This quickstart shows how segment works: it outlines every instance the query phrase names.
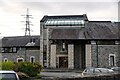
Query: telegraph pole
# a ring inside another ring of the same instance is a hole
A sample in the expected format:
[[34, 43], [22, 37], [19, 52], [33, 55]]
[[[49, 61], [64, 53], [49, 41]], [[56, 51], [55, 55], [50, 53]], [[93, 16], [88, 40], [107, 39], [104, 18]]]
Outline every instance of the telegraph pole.
[[30, 31], [31, 33], [30, 25], [32, 25], [30, 21], [30, 18], [33, 19], [32, 15], [29, 14], [29, 9], [27, 7], [27, 13], [24, 15], [20, 15], [22, 16], [26, 16], [23, 18], [27, 19], [24, 21], [26, 26], [25, 29], [25, 36], [30, 36], [31, 35]]

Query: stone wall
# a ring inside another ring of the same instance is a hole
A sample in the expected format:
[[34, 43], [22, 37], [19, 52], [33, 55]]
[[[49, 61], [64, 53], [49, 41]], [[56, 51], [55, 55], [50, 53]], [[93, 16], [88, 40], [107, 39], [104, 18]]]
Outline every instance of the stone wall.
[[43, 36], [43, 29], [44, 25], [43, 27], [44, 23], [41, 22], [40, 25], [40, 59], [39, 59], [41, 64], [43, 65], [43, 47], [44, 43]]
[[68, 44], [68, 68], [70, 69], [74, 69], [74, 44]]
[[91, 45], [89, 44], [87, 45], [86, 46], [86, 54], [85, 52], [86, 58], [85, 56], [86, 60], [86, 67], [92, 67], [91, 60]]
[[52, 68], [56, 68], [56, 45], [53, 45], [52, 43], [51, 47], [50, 58], [50, 67]]
[[[111, 54], [115, 54], [115, 56], [119, 55], [118, 54], [118, 45], [100, 45], [96, 46], [98, 45], [93, 45], [91, 46], [92, 54], [92, 66], [95, 67], [111, 67], [109, 64], [110, 60], [109, 62], [109, 55]], [[118, 61], [118, 60], [116, 56], [115, 58], [115, 63], [116, 61], [115, 65]]]
[[40, 54], [40, 50], [27, 50], [26, 53], [27, 53], [26, 56], [27, 56], [26, 61], [30, 62], [28, 61], [30, 61], [30, 57], [33, 56], [35, 57], [35, 62], [39, 62]]
[[92, 67], [98, 67], [98, 58], [97, 54], [98, 52], [98, 48], [97, 50], [98, 46], [96, 45], [91, 45], [91, 55], [92, 63], [91, 61]]
[[6, 59], [7, 57], [8, 61], [12, 61], [17, 62], [17, 58], [23, 58], [24, 60], [25, 61], [30, 62], [30, 57], [33, 56], [35, 57], [35, 62], [39, 62], [39, 56], [40, 58], [39, 54], [40, 56], [40, 50], [25, 50], [27, 51], [23, 50], [20, 50], [16, 53], [2, 53], [2, 60], [3, 62], [5, 57]]

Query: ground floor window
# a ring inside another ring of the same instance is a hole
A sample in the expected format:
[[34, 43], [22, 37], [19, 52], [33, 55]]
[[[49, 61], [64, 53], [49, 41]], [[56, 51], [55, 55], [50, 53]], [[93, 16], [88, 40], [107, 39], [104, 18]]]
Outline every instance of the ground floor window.
[[8, 62], [8, 59], [6, 58], [4, 58], [4, 62]]
[[17, 62], [24, 62], [24, 59], [22, 58], [17, 58]]
[[30, 60], [31, 63], [35, 62], [35, 58], [36, 57], [32, 56], [31, 55]]
[[115, 54], [109, 54], [109, 65], [112, 66], [116, 66], [116, 62], [114, 61], [116, 61], [115, 56]]

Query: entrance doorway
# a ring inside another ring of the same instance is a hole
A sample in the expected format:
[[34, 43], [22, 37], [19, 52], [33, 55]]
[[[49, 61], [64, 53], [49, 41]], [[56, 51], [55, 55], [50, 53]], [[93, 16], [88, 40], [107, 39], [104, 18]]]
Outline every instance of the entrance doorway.
[[68, 57], [59, 57], [59, 68], [68, 68]]

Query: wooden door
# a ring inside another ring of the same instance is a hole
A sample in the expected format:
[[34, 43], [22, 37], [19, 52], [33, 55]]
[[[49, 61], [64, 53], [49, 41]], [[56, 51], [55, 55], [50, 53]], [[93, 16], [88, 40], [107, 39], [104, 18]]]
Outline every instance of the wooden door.
[[68, 57], [59, 57], [59, 68], [68, 68]]

